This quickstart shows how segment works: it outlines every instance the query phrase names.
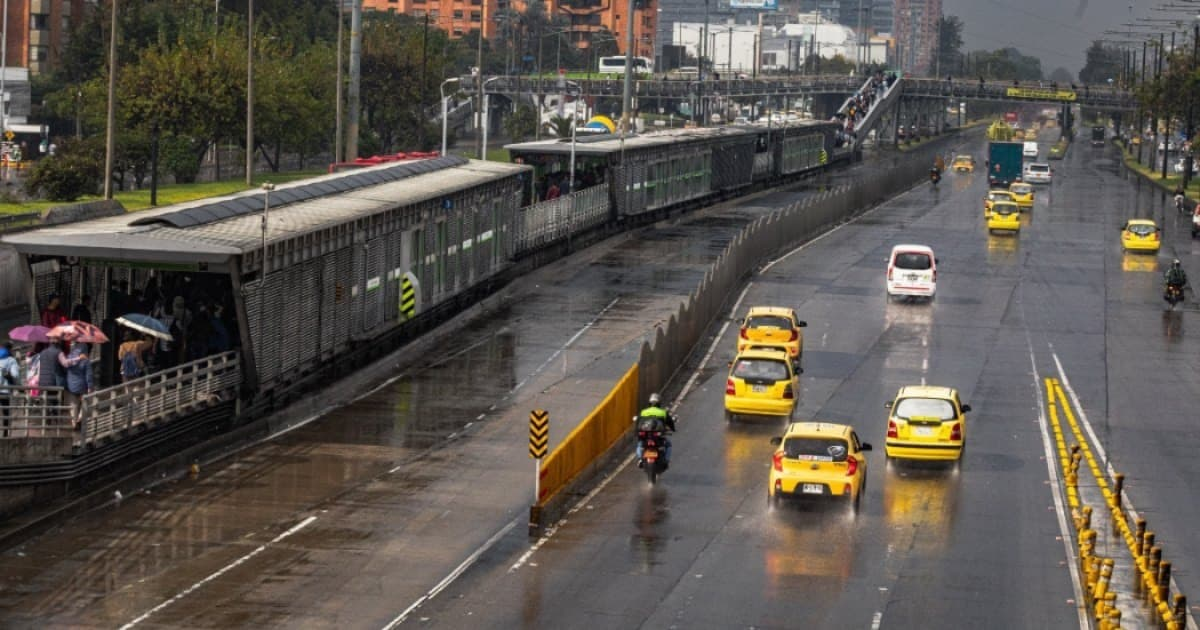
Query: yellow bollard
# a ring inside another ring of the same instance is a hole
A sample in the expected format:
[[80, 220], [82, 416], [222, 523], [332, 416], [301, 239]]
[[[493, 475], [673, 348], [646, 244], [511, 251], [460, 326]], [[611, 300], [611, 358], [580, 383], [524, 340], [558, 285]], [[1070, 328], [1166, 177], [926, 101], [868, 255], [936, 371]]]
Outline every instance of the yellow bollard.
[[1143, 585], [1149, 595], [1153, 598], [1157, 592], [1157, 578], [1162, 551], [1158, 544], [1150, 548], [1149, 558], [1146, 569], [1142, 576]]
[[1174, 597], [1173, 618], [1174, 621], [1179, 624], [1185, 624], [1187, 617], [1187, 599], [1185, 595], [1177, 593]]
[[1113, 493], [1115, 506], [1118, 510], [1122, 508], [1122, 503], [1121, 496], [1123, 489], [1124, 480], [1125, 478], [1123, 474], [1119, 473], [1114, 475], [1114, 488]]
[[1108, 586], [1110, 582], [1114, 567], [1114, 561], [1110, 558], [1103, 558], [1101, 567], [1098, 578], [1096, 579], [1092, 593], [1093, 600], [1101, 603], [1108, 594]]
[[1139, 555], [1144, 556], [1148, 556], [1152, 547], [1154, 546], [1155, 536], [1154, 531], [1146, 530], [1142, 538], [1142, 547]]
[[1142, 545], [1146, 529], [1146, 523], [1145, 519], [1139, 517], [1135, 523], [1135, 533], [1134, 531], [1135, 548], [1134, 552], [1135, 556], [1141, 556]]

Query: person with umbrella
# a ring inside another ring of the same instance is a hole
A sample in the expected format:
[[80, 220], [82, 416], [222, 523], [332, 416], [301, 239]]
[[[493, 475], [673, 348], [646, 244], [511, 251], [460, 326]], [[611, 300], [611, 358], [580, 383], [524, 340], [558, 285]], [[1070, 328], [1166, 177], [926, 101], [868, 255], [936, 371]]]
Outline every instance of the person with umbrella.
[[82, 408], [83, 396], [92, 392], [93, 388], [93, 380], [90, 359], [88, 355], [89, 348], [87, 343], [78, 342], [74, 344], [67, 359], [65, 393], [70, 409], [71, 418], [73, 426], [77, 428], [82, 418]]
[[11, 423], [11, 390], [3, 386], [14, 386], [20, 384], [20, 366], [13, 354], [13, 346], [12, 342], [6, 342], [0, 349], [0, 418], [3, 424], [2, 436], [8, 437]]
[[121, 344], [118, 351], [118, 361], [120, 365], [120, 373], [122, 382], [128, 382], [144, 375], [146, 371], [144, 354], [153, 348], [154, 342], [149, 336], [133, 333], [133, 338]]

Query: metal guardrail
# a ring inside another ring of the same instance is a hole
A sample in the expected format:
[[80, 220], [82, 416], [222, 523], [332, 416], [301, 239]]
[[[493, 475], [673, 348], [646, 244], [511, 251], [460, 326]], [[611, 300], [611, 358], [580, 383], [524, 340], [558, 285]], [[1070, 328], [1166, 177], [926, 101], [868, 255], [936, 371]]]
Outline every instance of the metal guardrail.
[[69, 406], [66, 402], [63, 388], [51, 387], [5, 386], [0, 392], [8, 392], [8, 404], [0, 407], [0, 439], [49, 438], [57, 438], [70, 437], [74, 435]]
[[526, 252], [565, 239], [569, 236], [602, 224], [609, 219], [610, 211], [608, 185], [598, 185], [554, 199], [534, 204], [520, 210], [519, 231], [516, 238], [516, 252]]
[[[1038, 89], [1032, 88], [1021, 90], [1021, 94], [1030, 94], [1030, 96], [1010, 96], [1012, 85], [999, 82], [987, 82], [981, 83], [964, 80], [948, 81], [941, 79], [905, 78], [905, 94], [920, 96], [940, 96], [965, 99], [1003, 101], [1016, 103], [1067, 104], [1076, 104], [1086, 107], [1101, 109], [1130, 110], [1138, 108], [1136, 100], [1131, 92], [1103, 86], [1084, 86], [1069, 90]], [[1073, 100], [1050, 98], [1050, 94], [1074, 94]], [[1048, 96], [1040, 98], [1035, 95], [1042, 93]]]
[[113, 437], [138, 426], [169, 420], [224, 401], [235, 395], [242, 380], [239, 355], [237, 351], [231, 351], [183, 364], [171, 369], [151, 374], [84, 396], [80, 442], [85, 445]]
[[0, 233], [16, 228], [32, 226], [40, 222], [41, 216], [40, 212], [25, 213], [4, 215], [0, 215]]
[[[692, 80], [649, 79], [634, 81], [634, 95], [643, 98], [686, 98], [699, 95], [728, 97], [776, 95], [794, 93], [853, 93], [860, 85], [858, 77], [836, 75], [832, 76], [807, 76], [752, 79]], [[618, 79], [567, 79], [561, 88], [558, 78], [499, 76], [484, 80], [484, 91], [490, 95], [540, 93], [548, 94], [563, 93], [578, 96], [620, 96], [623, 90], [623, 81]], [[473, 87], [473, 82], [462, 84], [468, 93]]]

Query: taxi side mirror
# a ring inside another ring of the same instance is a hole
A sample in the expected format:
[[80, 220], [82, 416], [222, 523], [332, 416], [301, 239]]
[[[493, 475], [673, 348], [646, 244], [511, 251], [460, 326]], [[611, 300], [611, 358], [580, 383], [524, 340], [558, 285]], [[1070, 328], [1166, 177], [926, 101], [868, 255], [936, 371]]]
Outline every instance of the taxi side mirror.
[[729, 361], [727, 364], [727, 367], [732, 367], [733, 363], [733, 361]]
[[971, 411], [971, 406], [968, 404], [962, 404], [960, 410], [961, 408], [961, 413], [966, 413]]
[[873, 446], [869, 443], [863, 442], [860, 449], [862, 451], [871, 451], [873, 450]]
[[798, 320], [797, 322], [797, 326], [802, 328], [807, 327], [808, 323], [804, 320]]
[[773, 437], [770, 439], [770, 443], [775, 446], [779, 446], [782, 442], [782, 437]]
[[895, 401], [888, 401], [884, 403], [884, 407], [887, 409], [891, 409], [893, 406], [893, 402]]

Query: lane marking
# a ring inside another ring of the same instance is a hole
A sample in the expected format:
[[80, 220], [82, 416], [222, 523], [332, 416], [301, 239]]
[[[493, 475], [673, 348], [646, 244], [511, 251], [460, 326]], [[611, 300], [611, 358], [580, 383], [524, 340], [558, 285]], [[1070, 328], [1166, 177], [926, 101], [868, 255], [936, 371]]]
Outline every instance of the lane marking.
[[1068, 571], [1073, 589], [1080, 630], [1090, 630], [1090, 615], [1087, 610], [1078, 572], [1073, 567], [1074, 552], [1072, 548], [1072, 537], [1068, 527], [1060, 479], [1055, 462], [1055, 455], [1048, 429], [1045, 408], [1042, 403], [1044, 397], [1050, 395], [1050, 392], [1043, 393], [1041, 377], [1038, 371], [1032, 341], [1027, 329], [1026, 335], [1035, 393], [1035, 401], [1038, 411], [1038, 424], [1041, 435], [1054, 506], [1066, 558], [1072, 566]]
[[122, 626], [120, 630], [127, 630], [134, 627], [147, 619], [151, 616], [183, 598], [222, 575], [248, 561], [262, 552], [270, 546], [280, 542], [303, 529], [316, 520], [317, 516], [310, 516], [296, 525], [229, 564], [192, 585]]
[[557, 349], [554, 353], [532, 372], [509, 391], [505, 398], [509, 398], [514, 393], [520, 389], [541, 372], [562, 353], [566, 350], [586, 332], [591, 328], [610, 310], [619, 302], [621, 298], [617, 297], [597, 313], [597, 315], [580, 329], [564, 344]]
[[384, 626], [383, 630], [391, 630], [404, 622], [408, 616], [422, 605], [435, 597], [453, 582], [502, 538], [516, 527], [523, 517], [518, 517], [497, 532], [477, 549], [464, 561], [442, 580], [425, 594], [420, 597], [400, 614]]
[[871, 626], [871, 630], [880, 630], [883, 613], [879, 611], [874, 613]]
[[684, 386], [679, 395], [672, 404], [672, 409], [676, 408], [683, 399], [689, 392], [697, 380], [701, 372], [715, 352], [718, 345], [736, 314], [744, 298], [753, 284], [753, 282], [749, 282], [738, 297], [730, 311], [730, 318], [723, 324], [702, 360], [699, 367], [691, 376]]

